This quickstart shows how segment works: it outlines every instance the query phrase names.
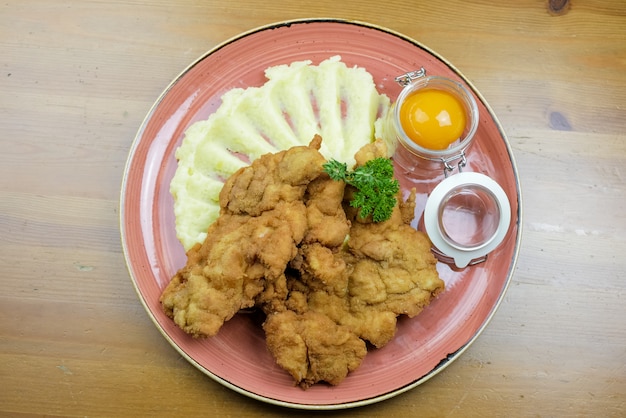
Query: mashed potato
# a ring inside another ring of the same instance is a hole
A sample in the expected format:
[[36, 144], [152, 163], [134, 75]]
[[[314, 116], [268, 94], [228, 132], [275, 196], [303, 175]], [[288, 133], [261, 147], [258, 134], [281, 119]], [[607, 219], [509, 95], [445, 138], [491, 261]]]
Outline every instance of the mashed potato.
[[[195, 123], [187, 129], [183, 142], [176, 152], [178, 166], [170, 187], [175, 202], [174, 206], [177, 236], [186, 250], [205, 239], [208, 227], [219, 215], [219, 194], [225, 179], [263, 154], [280, 151], [298, 145], [307, 145], [316, 133], [323, 137], [321, 152], [327, 159], [333, 158], [354, 165], [354, 153], [364, 145], [374, 140], [390, 107], [389, 97], [378, 93], [371, 75], [363, 68], [346, 66], [337, 55], [315, 66], [308, 60], [268, 68], [265, 72], [267, 82], [260, 87], [236, 88], [224, 94], [219, 108], [206, 120]], [[395, 147], [389, 143], [390, 154]]]

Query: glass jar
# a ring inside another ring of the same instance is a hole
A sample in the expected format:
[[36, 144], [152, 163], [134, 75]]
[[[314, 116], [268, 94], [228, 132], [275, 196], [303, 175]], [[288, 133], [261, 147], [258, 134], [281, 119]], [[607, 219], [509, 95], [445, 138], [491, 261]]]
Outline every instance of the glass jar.
[[[488, 254], [503, 241], [509, 226], [511, 217], [509, 199], [500, 185], [485, 174], [462, 171], [468, 164], [466, 152], [474, 140], [480, 116], [475, 98], [464, 85], [451, 79], [439, 76], [426, 76], [425, 69], [398, 76], [395, 80], [404, 86], [388, 115], [384, 131], [388, 143], [397, 144], [392, 158], [404, 185], [416, 189], [416, 201], [420, 206], [420, 195], [423, 200], [424, 212], [420, 224], [428, 235], [433, 245], [432, 250], [439, 260], [463, 268], [485, 261]], [[432, 111], [429, 118], [419, 107], [414, 107], [419, 114], [410, 116], [415, 123], [407, 127], [407, 113], [403, 106], [412, 95], [428, 91], [432, 102], [425, 105], [439, 112], [438, 103], [433, 104], [432, 100], [438, 100], [442, 95], [449, 98], [441, 102], [442, 110], [435, 119], [439, 121], [432, 129], [427, 127], [421, 132], [416, 132], [422, 122], [431, 124], [433, 117]], [[449, 135], [451, 131], [446, 128], [456, 123], [454, 135], [443, 140], [434, 136]], [[454, 119], [445, 108], [446, 104], [454, 108], [459, 116]]]

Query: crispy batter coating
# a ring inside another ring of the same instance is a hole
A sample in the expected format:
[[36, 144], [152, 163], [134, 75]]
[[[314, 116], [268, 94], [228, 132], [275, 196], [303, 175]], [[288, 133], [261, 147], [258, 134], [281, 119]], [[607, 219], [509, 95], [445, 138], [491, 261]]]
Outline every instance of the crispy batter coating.
[[[398, 315], [413, 317], [423, 310], [444, 288], [444, 283], [439, 277], [436, 267], [436, 260], [430, 251], [431, 244], [426, 235], [413, 229], [410, 224], [414, 216], [415, 195], [412, 191], [405, 201], [398, 195], [398, 203], [388, 221], [378, 223], [359, 217], [357, 210], [348, 205], [353, 189], [347, 187], [343, 204], [347, 219], [350, 223], [349, 238], [341, 251], [323, 246], [324, 244], [301, 246], [298, 256], [290, 265], [297, 269], [301, 280], [306, 286], [291, 291], [289, 298], [306, 299], [306, 308], [326, 315], [338, 324], [346, 326], [356, 334], [376, 347], [381, 347], [388, 343], [395, 334]], [[362, 148], [355, 157], [358, 165], [362, 165], [371, 159], [386, 155], [386, 151], [379, 141]], [[303, 302], [297, 304], [303, 312]], [[331, 225], [328, 233], [332, 233]]]
[[325, 315], [312, 311], [299, 314], [289, 309], [281, 312], [268, 315], [263, 325], [269, 350], [276, 359], [278, 364], [287, 371], [302, 388], [307, 388], [316, 383], [322, 381], [335, 385], [339, 384], [348, 374], [359, 366], [367, 351], [365, 342], [359, 338], [348, 328], [338, 325]]
[[346, 326], [359, 336], [377, 347], [382, 347], [394, 337], [396, 328], [396, 319], [399, 315], [416, 316], [445, 287], [436, 270], [436, 261], [430, 250], [430, 243], [424, 234], [416, 231], [403, 222], [400, 210], [397, 206], [391, 219], [381, 223], [376, 223], [355, 219], [351, 228], [347, 251], [343, 253], [344, 260], [349, 267], [347, 295], [341, 292], [316, 291], [309, 295], [309, 308], [327, 315], [339, 324]]
[[240, 169], [226, 181], [220, 193], [221, 214], [229, 213], [247, 215], [253, 217], [275, 208], [282, 201], [289, 202], [302, 201], [304, 193], [310, 182], [316, 179], [323, 171], [324, 158], [318, 151], [321, 145], [321, 137], [317, 136], [311, 141], [309, 146], [297, 146], [275, 154], [267, 154], [254, 161], [251, 165]]
[[[413, 192], [405, 202], [400, 196], [390, 220], [378, 223], [362, 218], [348, 203], [353, 190], [342, 182], [332, 181], [322, 169], [324, 160], [318, 152], [321, 138], [316, 137], [309, 147], [296, 147], [284, 152], [264, 156], [228, 179], [220, 195], [221, 216], [209, 229], [206, 241], [188, 251], [188, 264], [178, 272], [163, 292], [161, 299], [164, 310], [185, 331], [195, 336], [214, 336], [223, 324], [241, 309], [256, 306], [267, 315], [263, 325], [268, 349], [278, 364], [292, 376], [295, 383], [305, 389], [318, 382], [336, 385], [360, 365], [367, 352], [367, 343], [380, 348], [394, 337], [398, 315], [416, 316], [445, 286], [437, 274], [436, 261], [430, 250], [431, 244], [426, 236], [410, 227], [415, 205]], [[363, 148], [355, 157], [358, 165], [387, 153], [379, 141]]]
[[198, 244], [188, 251], [187, 265], [177, 272], [162, 294], [161, 302], [166, 314], [174, 319], [175, 323], [185, 331], [195, 336], [214, 336], [224, 323], [241, 309], [254, 306], [255, 300], [262, 292], [271, 293], [273, 297], [286, 297], [284, 273], [287, 265], [297, 254], [297, 248], [307, 231], [307, 210], [302, 200], [308, 184], [322, 173], [324, 159], [318, 151], [321, 139], [316, 138], [309, 147], [295, 147], [279, 153], [265, 155], [239, 171], [227, 180], [220, 197], [221, 215], [209, 229], [207, 238], [202, 245]]

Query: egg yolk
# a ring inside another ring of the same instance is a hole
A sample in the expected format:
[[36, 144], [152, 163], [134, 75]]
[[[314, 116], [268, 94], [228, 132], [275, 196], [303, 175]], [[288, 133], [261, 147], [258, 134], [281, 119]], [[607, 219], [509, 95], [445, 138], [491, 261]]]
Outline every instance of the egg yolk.
[[400, 108], [400, 122], [404, 131], [409, 138], [418, 145], [431, 150], [441, 150], [445, 149], [462, 135], [466, 125], [466, 115], [463, 105], [455, 95], [446, 91], [426, 88], [418, 90], [406, 97]]

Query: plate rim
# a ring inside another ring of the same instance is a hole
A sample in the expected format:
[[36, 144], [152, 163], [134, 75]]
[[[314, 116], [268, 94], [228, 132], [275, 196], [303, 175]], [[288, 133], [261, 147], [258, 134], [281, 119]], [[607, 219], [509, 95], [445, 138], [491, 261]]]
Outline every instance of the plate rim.
[[[331, 410], [348, 409], [368, 405], [389, 399], [411, 390], [427, 381], [441, 372], [469, 348], [488, 326], [500, 306], [509, 287], [518, 262], [523, 232], [523, 211], [522, 190], [517, 165], [509, 139], [495, 113], [482, 94], [461, 71], [444, 57], [415, 39], [389, 28], [365, 21], [330, 17], [316, 17], [312, 18], [301, 18], [278, 21], [258, 26], [242, 32], [219, 43], [202, 54], [188, 65], [164, 88], [150, 107], [133, 138], [123, 170], [123, 175], [120, 189], [119, 212], [120, 236], [125, 264], [132, 284], [147, 314], [161, 334], [176, 351], [203, 374], [226, 387], [240, 394], [262, 402], [288, 408], [306, 410]], [[317, 23], [331, 23], [352, 25], [375, 30], [391, 35], [422, 49], [443, 63], [462, 79], [483, 104], [502, 138], [511, 165], [516, 188], [517, 212], [515, 243], [506, 278], [495, 303], [481, 325], [469, 340], [453, 353], [449, 354], [427, 373], [408, 384], [380, 395], [361, 400], [341, 403], [311, 404], [284, 401], [257, 394], [234, 384], [205, 368], [188, 354], [165, 332], [152, 312], [140, 290], [132, 267], [125, 225], [126, 205], [125, 198], [127, 191], [129, 172], [147, 124], [171, 89], [191, 70], [210, 55], [231, 44], [256, 33], [293, 25]]]

